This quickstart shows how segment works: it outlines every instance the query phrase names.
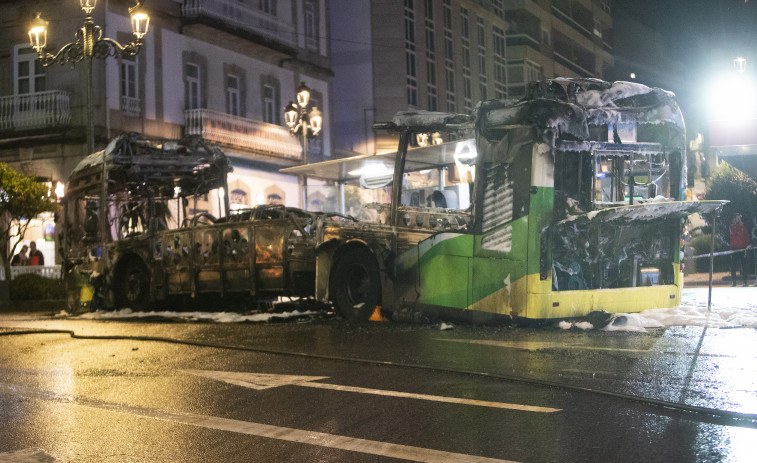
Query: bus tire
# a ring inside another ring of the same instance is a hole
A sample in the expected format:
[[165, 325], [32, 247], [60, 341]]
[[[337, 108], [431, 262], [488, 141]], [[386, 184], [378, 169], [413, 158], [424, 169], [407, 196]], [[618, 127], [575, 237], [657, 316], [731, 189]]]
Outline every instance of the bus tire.
[[381, 288], [379, 267], [373, 255], [367, 248], [359, 247], [347, 250], [335, 263], [330, 276], [331, 299], [337, 312], [346, 319], [356, 321], [367, 321], [377, 306], [381, 305]]
[[123, 268], [118, 274], [116, 292], [118, 308], [130, 308], [134, 310], [141, 310], [148, 307], [150, 299], [150, 278], [148, 270], [144, 264], [138, 259], [128, 261]]

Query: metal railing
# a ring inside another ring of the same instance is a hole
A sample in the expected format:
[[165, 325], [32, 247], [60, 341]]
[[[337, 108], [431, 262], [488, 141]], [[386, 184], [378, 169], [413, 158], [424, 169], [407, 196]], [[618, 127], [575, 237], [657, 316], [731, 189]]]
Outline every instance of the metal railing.
[[65, 125], [69, 123], [71, 117], [70, 108], [70, 93], [60, 90], [49, 91], [15, 95], [0, 97], [0, 130], [15, 129], [26, 129], [41, 128]]
[[185, 110], [185, 127], [186, 135], [200, 135], [204, 140], [250, 150], [264, 154], [286, 159], [298, 161], [302, 160], [302, 148], [297, 138], [292, 136], [286, 128], [276, 125], [206, 109]]
[[[185, 0], [182, 9], [183, 16], [191, 18], [198, 17], [206, 17], [213, 18], [237, 28], [258, 34], [290, 46], [296, 46], [293, 25], [278, 18], [273, 14], [265, 12], [258, 8], [245, 5], [236, 0]], [[251, 2], [257, 6], [259, 2]]]
[[141, 99], [124, 96], [122, 94], [121, 99], [121, 109], [123, 114], [130, 116], [137, 116], [141, 115], [141, 111], [142, 107], [141, 103]]
[[[60, 277], [61, 267], [60, 265], [53, 265], [51, 266], [15, 266], [11, 267], [11, 279], [15, 279], [18, 275], [27, 274], [36, 274], [47, 278], [56, 279]], [[4, 281], [6, 278], [4, 267], [0, 266], [0, 281]]]

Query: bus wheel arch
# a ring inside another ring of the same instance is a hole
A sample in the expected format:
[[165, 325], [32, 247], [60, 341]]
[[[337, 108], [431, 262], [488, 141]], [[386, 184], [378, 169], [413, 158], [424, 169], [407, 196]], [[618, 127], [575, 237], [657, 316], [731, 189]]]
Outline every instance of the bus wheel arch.
[[136, 255], [129, 255], [119, 260], [114, 272], [114, 281], [113, 287], [115, 299], [115, 304], [117, 308], [130, 308], [136, 310], [144, 309], [148, 307], [150, 300], [150, 275], [148, 267], [140, 257]]
[[382, 295], [381, 271], [377, 257], [373, 251], [363, 242], [354, 241], [341, 246], [334, 254], [329, 279], [329, 295], [335, 309], [340, 315], [349, 320], [360, 321], [367, 321], [374, 312], [376, 307], [381, 305]]

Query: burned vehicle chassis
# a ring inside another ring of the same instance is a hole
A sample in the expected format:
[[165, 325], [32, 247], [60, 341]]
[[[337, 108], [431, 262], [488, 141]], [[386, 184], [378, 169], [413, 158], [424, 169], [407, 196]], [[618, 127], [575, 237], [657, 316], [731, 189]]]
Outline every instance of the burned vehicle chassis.
[[[132, 133], [117, 137], [102, 151], [85, 158], [72, 172], [64, 202], [63, 225], [59, 238], [63, 255], [69, 310], [75, 312], [97, 308], [120, 308], [145, 309], [159, 302], [217, 301], [226, 306], [252, 306], [279, 296], [310, 296], [314, 293], [315, 267], [314, 236], [325, 215], [274, 205], [231, 211], [227, 196], [223, 195], [225, 216], [218, 219], [204, 212], [190, 217], [185, 208], [200, 196], [227, 186], [227, 175], [231, 170], [228, 160], [218, 148], [205, 145], [199, 139], [169, 140], [151, 139]], [[104, 205], [100, 200], [103, 190], [107, 198]], [[105, 240], [100, 240], [101, 230], [106, 230]]]

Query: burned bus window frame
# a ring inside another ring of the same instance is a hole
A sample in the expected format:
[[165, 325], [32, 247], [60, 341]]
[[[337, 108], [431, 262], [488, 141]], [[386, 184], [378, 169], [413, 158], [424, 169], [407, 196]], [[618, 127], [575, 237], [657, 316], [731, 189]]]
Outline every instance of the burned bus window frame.
[[568, 199], [575, 201], [580, 209], [588, 210], [591, 203], [594, 171], [592, 163], [592, 153], [588, 151], [564, 151], [559, 149], [555, 151], [554, 172], [555, 210], [561, 209], [566, 210], [571, 205], [565, 204], [563, 208], [557, 207], [558, 203], [562, 201], [568, 203]]
[[[613, 150], [594, 150], [595, 168], [595, 175], [592, 196], [595, 206], [633, 204], [634, 202], [655, 200], [659, 196], [666, 198], [677, 198], [672, 190], [671, 173], [665, 166], [672, 165], [670, 159], [671, 155], [661, 148], [640, 151], [635, 149]], [[647, 165], [646, 172], [638, 168], [640, 164]], [[646, 194], [639, 194], [643, 188], [647, 189]], [[616, 182], [616, 178], [621, 178], [620, 182]], [[602, 185], [607, 183], [609, 178], [609, 185]]]

